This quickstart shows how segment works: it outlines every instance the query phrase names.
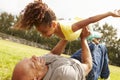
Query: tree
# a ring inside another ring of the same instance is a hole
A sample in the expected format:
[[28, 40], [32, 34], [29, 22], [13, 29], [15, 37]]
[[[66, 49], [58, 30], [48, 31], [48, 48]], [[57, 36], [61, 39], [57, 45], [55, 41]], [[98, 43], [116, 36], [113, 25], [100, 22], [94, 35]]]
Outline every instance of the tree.
[[3, 32], [5, 32], [9, 30], [11, 26], [15, 23], [15, 19], [14, 16], [5, 12], [4, 12], [0, 14], [0, 30]]
[[97, 31], [103, 33], [102, 42], [104, 42], [106, 45], [108, 49], [108, 55], [111, 63], [113, 64], [120, 65], [120, 61], [119, 63], [120, 59], [120, 38], [118, 41], [117, 33], [117, 29], [115, 29], [112, 25], [108, 25], [106, 22], [103, 26], [99, 26], [99, 23], [95, 23], [97, 24], [93, 25], [95, 31]]

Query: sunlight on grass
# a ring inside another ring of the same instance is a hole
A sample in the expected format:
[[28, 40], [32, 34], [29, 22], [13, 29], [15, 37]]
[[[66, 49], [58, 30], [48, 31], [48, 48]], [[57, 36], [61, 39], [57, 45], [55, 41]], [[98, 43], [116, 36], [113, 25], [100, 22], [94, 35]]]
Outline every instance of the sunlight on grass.
[[[21, 44], [8, 41], [4, 40], [0, 40], [0, 80], [11, 80], [11, 76], [13, 71], [13, 69], [16, 63], [20, 60], [26, 57], [31, 57], [33, 55], [39, 56], [44, 55], [44, 54], [50, 52], [47, 50], [42, 49], [29, 46]], [[120, 80], [120, 67], [118, 67], [110, 65], [111, 76], [111, 80]], [[67, 55], [62, 55], [68, 57], [70, 56]]]
[[17, 62], [23, 58], [32, 56], [33, 55], [39, 56], [44, 54], [48, 52], [49, 52], [49, 51], [41, 49], [28, 46], [20, 44], [7, 41], [1, 40], [0, 41], [0, 80], [11, 80], [10, 77], [11, 79], [11, 75], [14, 67]]
[[111, 80], [120, 80], [120, 67], [118, 67], [110, 65], [110, 69], [111, 73], [110, 74]]

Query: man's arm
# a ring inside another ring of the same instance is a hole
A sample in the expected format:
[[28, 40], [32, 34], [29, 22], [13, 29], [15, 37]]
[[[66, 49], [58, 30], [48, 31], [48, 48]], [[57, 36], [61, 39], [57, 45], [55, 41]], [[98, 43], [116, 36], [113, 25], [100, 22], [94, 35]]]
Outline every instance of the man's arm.
[[65, 48], [68, 41], [63, 39], [61, 40], [57, 43], [57, 44], [51, 51], [52, 54], [60, 55], [63, 51]]
[[81, 56], [82, 60], [82, 64], [85, 71], [86, 76], [90, 71], [92, 68], [92, 59], [90, 50], [87, 42], [86, 37], [90, 34], [86, 26], [85, 30], [84, 28], [81, 35], [81, 39], [82, 53], [82, 58]]

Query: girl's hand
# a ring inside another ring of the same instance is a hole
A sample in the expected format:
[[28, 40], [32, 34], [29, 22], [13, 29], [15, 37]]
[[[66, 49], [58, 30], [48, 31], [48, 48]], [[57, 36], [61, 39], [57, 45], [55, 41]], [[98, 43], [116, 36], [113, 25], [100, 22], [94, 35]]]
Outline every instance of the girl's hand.
[[120, 10], [115, 10], [111, 12], [111, 16], [114, 17], [120, 17]]
[[34, 2], [38, 1], [42, 2], [42, 0], [34, 0]]

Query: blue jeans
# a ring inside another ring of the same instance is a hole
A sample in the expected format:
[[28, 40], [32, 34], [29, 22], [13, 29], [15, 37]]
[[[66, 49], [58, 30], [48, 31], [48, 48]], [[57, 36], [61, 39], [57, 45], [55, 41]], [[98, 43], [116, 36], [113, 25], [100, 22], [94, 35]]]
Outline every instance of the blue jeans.
[[[108, 78], [110, 73], [108, 65], [108, 61], [107, 48], [106, 49], [105, 45], [102, 44], [96, 45], [92, 43], [90, 43], [88, 44], [90, 49], [93, 61], [93, 68], [92, 69], [86, 77], [86, 80], [98, 80], [99, 76], [102, 78], [106, 78], [104, 79]], [[81, 49], [79, 50], [72, 55], [71, 58], [77, 59], [77, 60], [81, 61], [81, 54], [82, 56], [81, 51], [83, 49]]]

